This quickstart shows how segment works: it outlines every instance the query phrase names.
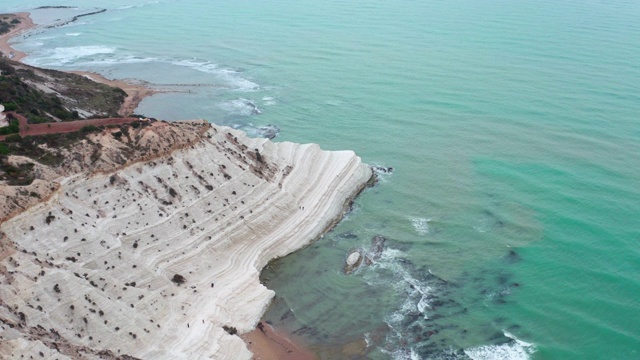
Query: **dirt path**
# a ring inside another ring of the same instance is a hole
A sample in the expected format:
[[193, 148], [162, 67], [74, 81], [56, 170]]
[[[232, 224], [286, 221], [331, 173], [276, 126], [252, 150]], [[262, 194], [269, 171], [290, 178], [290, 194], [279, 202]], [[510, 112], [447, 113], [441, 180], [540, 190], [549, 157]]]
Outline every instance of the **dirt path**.
[[[19, 135], [23, 137], [28, 136], [59, 133], [67, 133], [81, 130], [84, 126], [91, 125], [95, 126], [118, 125], [132, 122], [138, 120], [137, 118], [106, 118], [96, 119], [80, 120], [65, 122], [60, 122], [37, 124], [28, 124], [27, 119], [25, 116], [12, 112], [8, 112], [7, 115], [12, 115], [18, 119], [20, 130]], [[8, 135], [0, 136], [0, 140], [4, 140]]]

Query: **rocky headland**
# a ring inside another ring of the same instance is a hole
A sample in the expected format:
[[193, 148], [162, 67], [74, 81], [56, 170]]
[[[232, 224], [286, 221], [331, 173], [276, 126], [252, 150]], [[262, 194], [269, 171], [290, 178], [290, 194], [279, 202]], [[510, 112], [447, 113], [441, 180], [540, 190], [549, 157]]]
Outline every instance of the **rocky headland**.
[[234, 129], [198, 122], [156, 123], [128, 128], [125, 136], [118, 127], [92, 132], [68, 147], [52, 150], [64, 160], [48, 166], [26, 156], [9, 156], [8, 162], [18, 167], [29, 162], [33, 179], [29, 185], [1, 185], [0, 264], [0, 358], [43, 358], [246, 359], [253, 357], [239, 336], [253, 329], [275, 294], [259, 283], [259, 271], [272, 259], [286, 255], [309, 244], [338, 222], [349, 203], [372, 178], [372, 171], [352, 151], [324, 151], [314, 144], [275, 143], [265, 139], [253, 139]]

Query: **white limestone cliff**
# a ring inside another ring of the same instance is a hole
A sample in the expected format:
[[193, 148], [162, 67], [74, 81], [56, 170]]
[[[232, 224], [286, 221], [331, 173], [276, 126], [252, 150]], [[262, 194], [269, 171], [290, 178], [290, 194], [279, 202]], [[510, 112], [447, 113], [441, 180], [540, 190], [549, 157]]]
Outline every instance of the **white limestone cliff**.
[[118, 170], [99, 173], [82, 172], [55, 179], [56, 188], [46, 201], [32, 206], [0, 225], [0, 358], [42, 357], [47, 359], [104, 358], [179, 359], [248, 359], [252, 356], [241, 339], [222, 328], [236, 328], [239, 334], [253, 330], [275, 293], [259, 283], [259, 273], [269, 260], [286, 255], [305, 246], [320, 236], [340, 219], [349, 201], [360, 192], [373, 173], [352, 151], [324, 151], [314, 144], [275, 143], [265, 139], [249, 139], [243, 132], [213, 125], [199, 140], [146, 161], [130, 164]]

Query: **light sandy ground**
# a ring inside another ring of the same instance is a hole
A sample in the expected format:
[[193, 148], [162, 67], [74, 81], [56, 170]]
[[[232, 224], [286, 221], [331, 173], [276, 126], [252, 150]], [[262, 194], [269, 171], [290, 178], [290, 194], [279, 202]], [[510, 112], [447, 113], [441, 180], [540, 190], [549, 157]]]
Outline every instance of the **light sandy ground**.
[[[59, 187], [46, 203], [39, 204], [0, 225], [5, 235], [0, 243], [0, 358], [40, 358], [74, 358], [81, 352], [84, 358], [113, 358], [126, 355], [146, 359], [249, 359], [253, 356], [241, 338], [224, 330], [224, 325], [243, 334], [253, 330], [275, 293], [259, 283], [259, 273], [269, 260], [291, 253], [316, 239], [341, 218], [347, 202], [363, 188], [373, 173], [352, 151], [327, 152], [312, 144], [274, 143], [265, 139], [249, 139], [244, 133], [228, 128], [213, 126], [200, 141], [167, 155], [131, 165], [116, 172], [91, 175], [85, 173], [61, 179]], [[139, 136], [147, 136], [150, 144], [160, 141], [150, 127]]]
[[278, 331], [266, 323], [262, 323], [261, 328], [257, 328], [250, 332], [242, 336], [247, 344], [249, 349], [254, 355], [254, 360], [318, 360], [317, 356], [309, 350], [292, 341], [288, 336]]

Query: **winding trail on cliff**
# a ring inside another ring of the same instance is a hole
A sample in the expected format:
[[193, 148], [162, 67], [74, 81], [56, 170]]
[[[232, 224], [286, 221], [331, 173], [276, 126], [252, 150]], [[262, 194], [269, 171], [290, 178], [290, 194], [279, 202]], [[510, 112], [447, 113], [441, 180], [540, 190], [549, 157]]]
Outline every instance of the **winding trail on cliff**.
[[[108, 118], [92, 119], [58, 122], [35, 124], [29, 124], [28, 119], [24, 116], [15, 112], [7, 112], [7, 115], [12, 116], [18, 120], [20, 129], [19, 135], [23, 137], [30, 136], [72, 132], [79, 131], [86, 126], [102, 126], [126, 124], [140, 120], [137, 118]], [[8, 135], [0, 136], [0, 140], [4, 140]]]

